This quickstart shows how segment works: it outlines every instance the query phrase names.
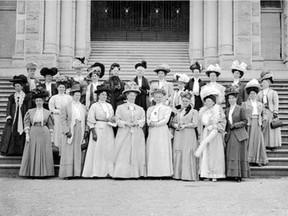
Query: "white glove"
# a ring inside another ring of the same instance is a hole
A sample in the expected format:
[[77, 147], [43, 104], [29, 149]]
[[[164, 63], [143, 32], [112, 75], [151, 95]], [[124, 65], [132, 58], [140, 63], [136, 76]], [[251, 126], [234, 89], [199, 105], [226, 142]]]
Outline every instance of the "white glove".
[[26, 142], [29, 142], [30, 141], [30, 137], [29, 134], [26, 134]]

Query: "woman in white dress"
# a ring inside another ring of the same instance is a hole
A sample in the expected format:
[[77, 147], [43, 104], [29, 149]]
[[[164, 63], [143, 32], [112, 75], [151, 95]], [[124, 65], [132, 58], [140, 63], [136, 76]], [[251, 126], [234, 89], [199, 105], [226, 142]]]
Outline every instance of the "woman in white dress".
[[97, 86], [100, 85], [99, 82], [99, 78], [102, 78], [104, 75], [105, 71], [105, 67], [102, 63], [96, 62], [90, 67], [89, 67], [87, 71], [89, 72], [88, 77], [91, 81], [91, 82], [87, 87], [85, 104], [88, 111], [91, 106], [91, 105], [97, 101], [97, 94], [95, 94], [96, 89], [97, 91]]
[[198, 148], [195, 153], [195, 157], [200, 157], [200, 178], [206, 178], [211, 179], [215, 182], [219, 178], [225, 178], [225, 166], [224, 145], [224, 141], [223, 137], [226, 125], [226, 118], [223, 110], [221, 106], [217, 102], [217, 97], [221, 94], [217, 88], [210, 87], [212, 88], [202, 90], [200, 96], [204, 103], [204, 107], [201, 108], [199, 112], [200, 120], [200, 126], [199, 130], [200, 140], [200, 144]]
[[147, 115], [147, 124], [149, 127], [149, 133], [147, 141], [147, 176], [152, 177], [169, 177], [173, 175], [172, 150], [171, 140], [172, 136], [168, 128], [167, 124], [169, 120], [171, 113], [171, 108], [163, 104], [165, 97], [166, 92], [162, 89], [152, 89], [151, 94], [155, 101], [156, 105], [148, 108]]
[[98, 86], [95, 92], [97, 95], [98, 101], [91, 105], [88, 114], [88, 118], [87, 122], [90, 130], [90, 137], [83, 170], [82, 177], [103, 177], [112, 176], [113, 172], [113, 160], [114, 144], [115, 140], [112, 126], [116, 126], [114, 117], [114, 113], [112, 105], [107, 102], [107, 98], [109, 90], [109, 85], [103, 84]]
[[143, 108], [135, 104], [136, 95], [140, 94], [139, 86], [133, 81], [125, 84], [123, 94], [126, 94], [127, 102], [123, 104], [118, 106], [116, 110], [116, 119], [118, 127], [115, 144], [115, 152], [114, 167], [113, 178], [137, 178], [146, 176], [146, 165], [145, 142], [145, 138], [143, 129], [142, 129], [145, 123], [145, 112]]
[[53, 113], [54, 121], [54, 128], [53, 137], [52, 141], [57, 148], [58, 146], [59, 151], [59, 155], [61, 155], [61, 147], [63, 140], [63, 134], [61, 124], [61, 120], [60, 116], [61, 108], [65, 106], [70, 102], [72, 101], [72, 97], [69, 95], [65, 94], [66, 89], [67, 81], [66, 77], [59, 77], [56, 81], [57, 86], [58, 94], [52, 96], [49, 101], [49, 110]]

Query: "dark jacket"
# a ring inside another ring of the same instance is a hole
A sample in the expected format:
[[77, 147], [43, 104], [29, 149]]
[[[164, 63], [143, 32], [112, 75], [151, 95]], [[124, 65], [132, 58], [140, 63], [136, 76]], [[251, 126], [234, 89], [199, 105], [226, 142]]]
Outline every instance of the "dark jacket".
[[[244, 89], [246, 85], [244, 83], [240, 82], [239, 81], [239, 85], [236, 90], [240, 93], [238, 93], [237, 102], [235, 102], [239, 105], [240, 105], [247, 100], [248, 96], [245, 90]], [[234, 89], [236, 88], [231, 85], [233, 84], [231, 84], [225, 89], [230, 89], [234, 88]], [[226, 98], [225, 97], [226, 103], [226, 107], [230, 106], [229, 105], [228, 99]]]
[[[139, 105], [140, 106], [146, 111], [147, 111], [148, 107], [148, 96], [150, 88], [148, 80], [143, 76], [142, 79], [142, 87], [140, 89], [141, 93], [136, 97], [135, 104]], [[134, 79], [134, 80], [138, 86], [138, 80], [136, 76]]]
[[117, 76], [112, 76], [105, 82], [109, 84], [110, 90], [108, 100], [112, 106], [115, 113], [117, 107], [118, 106], [124, 103], [124, 100], [127, 98], [122, 93], [124, 90], [124, 82], [120, 80], [121, 79]]
[[[205, 82], [200, 79], [199, 80], [199, 94], [197, 97], [195, 94], [195, 99], [194, 110], [195, 108], [198, 112], [200, 109], [203, 105], [203, 103], [200, 96], [201, 89], [205, 84]], [[185, 86], [185, 90], [193, 91], [194, 83], [194, 78], [191, 78], [187, 84]]]

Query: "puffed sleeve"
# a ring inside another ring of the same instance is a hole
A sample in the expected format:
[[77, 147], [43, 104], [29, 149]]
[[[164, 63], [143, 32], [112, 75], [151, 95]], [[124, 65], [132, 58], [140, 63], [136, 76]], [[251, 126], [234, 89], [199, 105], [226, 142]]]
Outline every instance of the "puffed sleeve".
[[272, 99], [274, 107], [274, 111], [273, 109], [272, 112], [277, 113], [278, 113], [279, 107], [279, 99], [277, 91], [273, 90], [273, 95]]
[[248, 121], [248, 117], [247, 112], [246, 112], [244, 107], [241, 107], [240, 109], [240, 113], [241, 121], [237, 122], [234, 123], [234, 127], [237, 128], [241, 128], [247, 125]]
[[162, 110], [160, 110], [164, 112], [163, 115], [164, 118], [157, 122], [156, 125], [157, 126], [162, 126], [168, 123], [169, 120], [171, 115], [171, 109], [167, 106], [163, 108], [161, 107]]
[[49, 101], [48, 107], [49, 105], [49, 110], [53, 113], [60, 113], [60, 111], [56, 109], [56, 105], [55, 102], [56, 96], [52, 96]]
[[124, 121], [124, 116], [123, 109], [122, 107], [124, 106], [118, 106], [116, 109], [116, 115], [115, 113], [117, 125], [120, 127], [125, 127], [126, 123], [126, 121]]
[[27, 131], [29, 131], [31, 126], [30, 114], [29, 110], [28, 110], [25, 115], [24, 118], [24, 130], [27, 134]]
[[68, 133], [70, 130], [68, 124], [67, 117], [68, 119], [67, 107], [65, 106], [61, 108], [60, 116], [61, 120], [61, 124], [62, 128], [64, 134]]
[[97, 124], [96, 117], [97, 104], [95, 102], [90, 108], [88, 112], [87, 123], [87, 124], [90, 129], [95, 128], [96, 124]]
[[145, 124], [145, 112], [143, 108], [142, 107], [138, 109], [140, 110], [138, 111], [139, 113], [140, 119], [139, 117], [138, 123], [139, 127], [141, 127], [142, 128]]
[[50, 131], [53, 131], [54, 127], [54, 120], [53, 116], [51, 112], [50, 111], [48, 117], [47, 122], [47, 126]]

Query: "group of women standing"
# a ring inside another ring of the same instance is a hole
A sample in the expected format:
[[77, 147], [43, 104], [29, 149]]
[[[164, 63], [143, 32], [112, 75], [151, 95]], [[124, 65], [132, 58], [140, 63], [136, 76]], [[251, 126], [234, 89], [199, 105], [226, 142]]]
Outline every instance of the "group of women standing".
[[[266, 147], [273, 149], [282, 145], [280, 128], [271, 128], [270, 123], [278, 117], [278, 93], [269, 87], [273, 80], [273, 74], [264, 71], [261, 75], [262, 90], [258, 81], [254, 78], [245, 85], [240, 81], [246, 70], [246, 64], [234, 61], [232, 65], [233, 83], [226, 88], [216, 82], [222, 71], [219, 65], [210, 65], [205, 72], [211, 82], [205, 83], [198, 76], [204, 68], [197, 62], [190, 66], [193, 76], [192, 80], [185, 74], [175, 74], [174, 77], [178, 87], [174, 90], [173, 84], [164, 80], [170, 71], [169, 66], [165, 64], [158, 66], [155, 70], [159, 79], [149, 83], [144, 76], [147, 65], [145, 61], [139, 62], [135, 65], [136, 76], [134, 80], [126, 83], [119, 78], [120, 65], [115, 63], [110, 66], [110, 78], [101, 85], [98, 81], [105, 73], [105, 66], [98, 62], [89, 67], [87, 78], [81, 78], [81, 69], [84, 59], [78, 59], [73, 62], [77, 75], [69, 88], [66, 77], [58, 77], [56, 82], [58, 93], [53, 95], [44, 88], [36, 87], [25, 94], [21, 88], [28, 82], [24, 75], [15, 76], [13, 80], [16, 92], [9, 99], [8, 105], [12, 101], [15, 105], [7, 107], [7, 121], [0, 149], [13, 149], [12, 135], [17, 133], [17, 139], [24, 139], [22, 146], [24, 150], [19, 176], [54, 176], [54, 171], [52, 149], [58, 149], [60, 158], [59, 178], [82, 177], [91, 178], [96, 177], [129, 178], [152, 177], [171, 177], [184, 180], [195, 181], [204, 178], [216, 181], [220, 178], [231, 177], [239, 181], [250, 176], [250, 165], [256, 164], [260, 166], [267, 164]], [[45, 76], [54, 74], [55, 69], [46, 68]], [[32, 100], [36, 107], [28, 110], [28, 100]], [[48, 101], [50, 112], [43, 107], [44, 101]], [[226, 100], [226, 109], [221, 108]]]

